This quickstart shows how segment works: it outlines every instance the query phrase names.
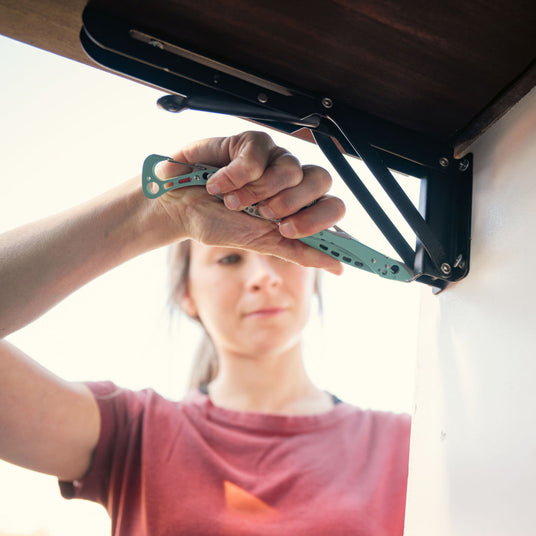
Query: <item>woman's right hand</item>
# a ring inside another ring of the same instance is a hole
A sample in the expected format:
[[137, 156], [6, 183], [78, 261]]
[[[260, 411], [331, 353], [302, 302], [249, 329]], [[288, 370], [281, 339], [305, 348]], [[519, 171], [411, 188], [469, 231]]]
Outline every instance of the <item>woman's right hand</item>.
[[[186, 236], [205, 244], [235, 247], [277, 256], [300, 264], [322, 268], [338, 274], [343, 270], [339, 262], [295, 239], [313, 234], [335, 224], [344, 214], [344, 205], [340, 199], [325, 195], [332, 183], [330, 175], [322, 168], [315, 166], [301, 166], [298, 160], [284, 149], [275, 145], [267, 134], [256, 132], [247, 132], [228, 138], [213, 138], [200, 141], [187, 146], [173, 156], [174, 160], [191, 164], [200, 163], [221, 168], [209, 181], [206, 189], [194, 187], [171, 191], [157, 199], [172, 226], [176, 225]], [[280, 224], [252, 217], [239, 211], [257, 202], [260, 213], [267, 218], [281, 220]], [[178, 164], [166, 163], [160, 174], [167, 178], [184, 172]], [[225, 205], [217, 198], [208, 194], [224, 195]]]

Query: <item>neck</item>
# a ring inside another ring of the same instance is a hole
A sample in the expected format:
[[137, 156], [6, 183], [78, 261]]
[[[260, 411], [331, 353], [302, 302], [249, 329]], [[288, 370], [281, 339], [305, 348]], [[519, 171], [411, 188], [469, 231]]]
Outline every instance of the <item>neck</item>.
[[330, 410], [333, 404], [329, 395], [315, 386], [309, 378], [303, 365], [301, 342], [283, 352], [252, 356], [238, 355], [223, 351], [219, 351], [219, 375], [208, 386], [209, 395], [213, 403], [218, 406], [238, 411], [296, 415], [320, 413]]

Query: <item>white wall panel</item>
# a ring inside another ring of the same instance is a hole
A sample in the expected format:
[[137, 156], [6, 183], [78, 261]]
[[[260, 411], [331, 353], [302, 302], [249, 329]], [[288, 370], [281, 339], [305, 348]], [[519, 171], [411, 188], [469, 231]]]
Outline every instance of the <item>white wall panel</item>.
[[475, 157], [471, 271], [466, 279], [437, 296], [425, 289], [422, 294], [415, 412], [414, 416], [406, 524], [406, 536], [534, 536], [536, 532], [536, 287], [536, 92], [535, 89], [469, 148]]

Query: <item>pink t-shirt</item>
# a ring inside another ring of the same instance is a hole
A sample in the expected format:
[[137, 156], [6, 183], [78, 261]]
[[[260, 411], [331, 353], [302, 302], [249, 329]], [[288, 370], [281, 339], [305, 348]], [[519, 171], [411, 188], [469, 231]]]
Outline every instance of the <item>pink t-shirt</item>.
[[364, 411], [344, 403], [337, 404], [331, 411], [319, 415], [288, 416], [238, 412], [216, 407], [204, 393], [192, 390], [182, 402], [170, 402], [151, 390], [136, 392], [121, 389], [110, 383], [89, 384], [97, 399], [102, 417], [101, 434], [90, 471], [80, 482], [60, 483], [63, 496], [85, 498], [102, 503], [111, 516], [114, 535], [215, 535], [294, 535], [337, 535], [380, 536], [403, 535], [410, 427], [410, 416], [374, 411]]

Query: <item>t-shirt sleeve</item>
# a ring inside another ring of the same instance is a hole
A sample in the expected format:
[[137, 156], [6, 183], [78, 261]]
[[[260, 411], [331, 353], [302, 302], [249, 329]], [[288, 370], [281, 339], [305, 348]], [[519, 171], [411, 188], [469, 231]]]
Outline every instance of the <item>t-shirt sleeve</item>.
[[[64, 498], [81, 498], [98, 502], [108, 509], [113, 498], [116, 481], [121, 478], [127, 465], [131, 465], [133, 460], [140, 460], [142, 420], [144, 408], [144, 391], [134, 392], [121, 388], [110, 382], [86, 382], [97, 402], [100, 411], [101, 421], [99, 440], [94, 452], [90, 468], [83, 478], [77, 481], [70, 482], [60, 481], [59, 484], [61, 493]], [[137, 468], [129, 467], [135, 472]]]

